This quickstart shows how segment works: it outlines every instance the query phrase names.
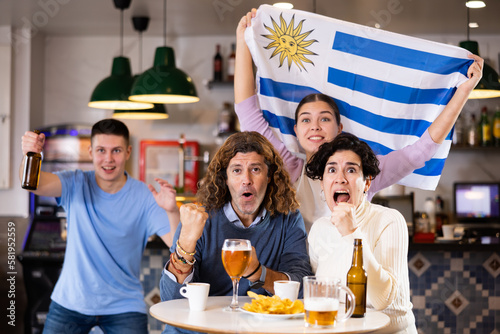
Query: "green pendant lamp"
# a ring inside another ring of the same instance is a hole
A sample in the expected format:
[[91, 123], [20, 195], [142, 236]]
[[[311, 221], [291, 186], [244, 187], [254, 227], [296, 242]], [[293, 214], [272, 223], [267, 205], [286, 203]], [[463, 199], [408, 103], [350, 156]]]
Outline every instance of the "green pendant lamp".
[[191, 77], [181, 70], [176, 68], [174, 51], [173, 48], [166, 46], [166, 0], [164, 0], [164, 46], [156, 49], [153, 67], [141, 74], [133, 85], [129, 98], [131, 101], [157, 103], [165, 104], [180, 103], [191, 103], [199, 101], [194, 83]]
[[[500, 85], [499, 76], [493, 68], [486, 63], [484, 63], [483, 71], [483, 75], [477, 86], [474, 89], [469, 96], [469, 99], [480, 99], [495, 98], [500, 97]], [[459, 46], [469, 51], [474, 54], [479, 55], [479, 47], [477, 41], [471, 41], [469, 38], [470, 20], [469, 7], [467, 7], [467, 40], [459, 43]]]
[[[121, 119], [142, 120], [150, 120], [167, 119], [169, 116], [164, 104], [154, 104], [154, 107], [150, 109], [136, 110], [115, 110], [112, 117]], [[132, 19], [133, 25], [135, 30], [139, 32], [139, 67], [140, 73], [142, 70], [142, 32], [146, 30], [148, 26], [149, 21], [149, 17], [141, 16], [133, 16]], [[140, 76], [135, 75], [133, 79], [134, 81]]]
[[151, 103], [129, 101], [129, 96], [131, 88], [134, 82], [131, 71], [130, 60], [123, 56], [123, 10], [129, 7], [131, 0], [114, 0], [115, 7], [121, 10], [120, 52], [121, 56], [114, 58], [112, 68], [111, 75], [100, 82], [93, 91], [88, 106], [93, 108], [104, 109], [131, 110], [136, 110], [149, 109], [155, 106]]

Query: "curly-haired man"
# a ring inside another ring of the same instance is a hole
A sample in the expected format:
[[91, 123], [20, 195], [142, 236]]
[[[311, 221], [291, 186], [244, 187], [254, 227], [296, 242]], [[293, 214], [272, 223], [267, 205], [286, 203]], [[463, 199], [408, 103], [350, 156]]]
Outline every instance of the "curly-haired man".
[[[273, 281], [287, 279], [301, 282], [303, 276], [312, 274], [306, 247], [306, 234], [303, 219], [299, 212], [294, 190], [279, 154], [268, 140], [257, 132], [241, 132], [230, 136], [218, 151], [209, 165], [207, 173], [200, 183], [200, 187], [197, 193], [198, 206], [194, 204], [183, 205], [180, 210], [181, 222], [174, 237], [175, 246], [171, 248], [172, 256], [166, 265], [160, 283], [162, 301], [180, 298], [179, 289], [183, 283], [200, 281], [210, 283], [210, 295], [231, 295], [233, 286], [230, 278], [225, 272], [221, 257], [221, 252], [224, 240], [230, 238], [251, 240], [252, 247], [252, 261], [240, 281], [239, 294], [244, 295], [250, 288], [261, 294], [274, 293]], [[168, 326], [164, 332], [175, 332], [179, 330]]]

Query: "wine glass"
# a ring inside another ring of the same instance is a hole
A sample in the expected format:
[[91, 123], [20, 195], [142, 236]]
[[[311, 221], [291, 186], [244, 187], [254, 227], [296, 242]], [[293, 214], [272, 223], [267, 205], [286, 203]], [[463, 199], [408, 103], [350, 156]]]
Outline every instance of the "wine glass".
[[233, 296], [231, 304], [223, 310], [225, 311], [239, 311], [238, 300], [238, 293], [239, 281], [243, 274], [247, 269], [250, 263], [252, 250], [251, 243], [249, 240], [241, 239], [225, 239], [222, 249], [222, 261], [226, 271], [232, 280], [233, 286]]

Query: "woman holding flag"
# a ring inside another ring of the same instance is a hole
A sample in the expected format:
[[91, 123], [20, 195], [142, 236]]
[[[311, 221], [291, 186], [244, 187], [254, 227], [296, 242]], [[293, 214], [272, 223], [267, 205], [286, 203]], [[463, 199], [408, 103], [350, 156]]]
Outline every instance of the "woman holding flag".
[[[305, 159], [293, 154], [280, 139], [274, 135], [262, 113], [255, 91], [255, 80], [252, 65], [252, 57], [244, 37], [245, 29], [251, 26], [251, 19], [256, 16], [257, 9], [253, 9], [240, 19], [236, 32], [237, 40], [235, 74], [234, 86], [235, 92], [235, 110], [239, 119], [242, 131], [256, 131], [264, 135], [275, 147], [281, 154], [296, 189], [302, 215], [308, 232], [315, 219], [330, 215], [330, 210], [327, 205], [318, 180], [313, 180], [307, 177], [304, 169], [306, 163], [322, 144], [331, 141], [342, 132], [343, 125], [340, 121], [339, 109], [333, 99], [323, 94], [312, 94], [304, 97], [297, 107], [295, 114], [295, 124], [294, 128], [297, 139], [305, 153]], [[440, 114], [416, 142], [399, 150], [393, 151], [386, 155], [378, 155], [381, 173], [372, 183], [367, 195], [367, 199], [371, 200], [375, 193], [398, 182], [404, 177], [410, 174], [415, 170], [423, 167], [427, 161], [432, 158], [451, 130], [467, 100], [470, 93], [482, 77], [483, 59], [475, 55], [469, 55], [474, 61], [468, 70], [467, 75], [469, 79], [458, 87], [452, 98]]]

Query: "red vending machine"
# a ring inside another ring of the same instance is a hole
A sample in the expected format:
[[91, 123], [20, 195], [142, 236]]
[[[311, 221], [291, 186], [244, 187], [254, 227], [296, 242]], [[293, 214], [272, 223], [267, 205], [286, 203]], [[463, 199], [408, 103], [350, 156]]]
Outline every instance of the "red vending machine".
[[140, 180], [153, 185], [157, 182], [153, 180], [158, 177], [166, 180], [177, 188], [179, 194], [195, 194], [197, 190], [197, 184], [199, 177], [199, 160], [208, 161], [208, 153], [205, 153], [204, 157], [198, 157], [199, 151], [199, 144], [195, 141], [185, 141], [182, 137], [180, 141], [160, 140], [142, 140], [140, 144]]

